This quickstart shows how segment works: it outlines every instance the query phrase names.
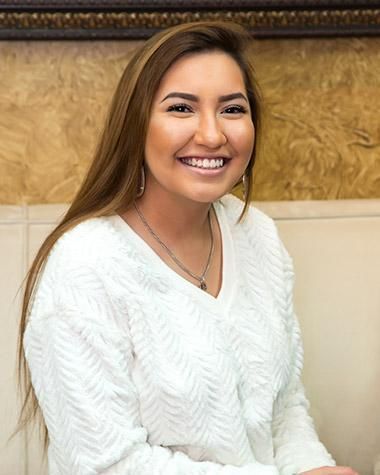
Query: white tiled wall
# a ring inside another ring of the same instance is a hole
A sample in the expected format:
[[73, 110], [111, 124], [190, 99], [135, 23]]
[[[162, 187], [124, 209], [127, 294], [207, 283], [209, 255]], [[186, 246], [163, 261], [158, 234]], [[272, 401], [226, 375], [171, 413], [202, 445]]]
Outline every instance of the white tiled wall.
[[53, 206], [0, 206], [0, 357], [0, 475], [44, 475], [46, 470], [42, 462], [41, 447], [35, 432], [29, 437], [25, 434], [18, 434], [9, 440], [15, 428], [19, 409], [19, 403], [16, 382], [16, 350], [20, 309], [22, 293], [20, 288], [34, 254], [58, 217], [63, 214], [65, 207], [61, 205]]
[[16, 318], [20, 300], [17, 290], [20, 284], [25, 262], [24, 244], [25, 240], [25, 227], [22, 223], [24, 218], [24, 209], [16, 207], [4, 207], [0, 211], [0, 282], [1, 289], [0, 296], [0, 316], [1, 320], [0, 343], [0, 412], [1, 416], [0, 423], [0, 473], [6, 475], [18, 475], [23, 473], [23, 441], [19, 436], [9, 441], [7, 440], [13, 431], [17, 412], [15, 385], [15, 363], [17, 332], [17, 322]]
[[[296, 273], [295, 304], [302, 328], [305, 351], [305, 365], [304, 380], [319, 433], [339, 464], [352, 465], [362, 475], [373, 474], [373, 461], [380, 452], [380, 311], [380, 200], [346, 201], [333, 202], [296, 202], [260, 203], [259, 207], [276, 219], [281, 236], [294, 260]], [[0, 475], [46, 475], [46, 467], [42, 464], [41, 447], [35, 434], [27, 441], [25, 435], [18, 435], [7, 444], [7, 440], [14, 428], [18, 409], [15, 384], [15, 357], [20, 296], [17, 292], [33, 256], [43, 240], [56, 221], [65, 211], [65, 204], [28, 207], [0, 206], [0, 454]]]

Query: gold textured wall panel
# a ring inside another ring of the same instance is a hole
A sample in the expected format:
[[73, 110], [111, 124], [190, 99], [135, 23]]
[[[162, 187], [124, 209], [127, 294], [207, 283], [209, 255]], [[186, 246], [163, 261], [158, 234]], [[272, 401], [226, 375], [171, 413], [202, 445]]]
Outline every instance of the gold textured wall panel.
[[259, 43], [255, 48], [259, 77], [266, 100], [267, 117], [263, 139], [263, 148], [256, 173], [255, 198], [265, 200], [277, 199], [282, 200], [370, 198], [380, 198], [380, 38], [357, 39], [314, 40], [267, 42]]
[[[265, 102], [265, 115], [262, 147], [256, 169], [254, 198], [260, 200], [370, 198], [380, 198], [380, 38], [350, 39], [269, 40], [253, 42], [252, 53]], [[100, 42], [1, 42], [0, 50], [0, 204], [69, 202], [77, 189], [93, 152], [109, 101], [118, 79], [132, 52], [141, 43], [124, 41]]]

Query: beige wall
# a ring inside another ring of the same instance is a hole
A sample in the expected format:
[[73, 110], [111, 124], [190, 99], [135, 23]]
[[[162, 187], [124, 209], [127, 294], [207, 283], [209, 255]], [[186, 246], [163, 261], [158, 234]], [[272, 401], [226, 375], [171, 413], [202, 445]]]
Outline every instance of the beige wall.
[[[305, 365], [304, 380], [320, 436], [339, 464], [354, 466], [361, 475], [372, 475], [375, 456], [380, 453], [380, 332], [380, 200], [314, 202], [271, 202], [258, 204], [262, 209], [275, 218], [284, 241], [294, 260], [296, 275], [295, 302], [303, 333], [305, 352]], [[40, 206], [0, 206], [0, 316], [2, 324], [0, 335], [0, 475], [44, 475], [45, 471], [41, 466], [41, 456], [36, 435], [26, 444], [25, 437], [19, 435], [7, 446], [6, 441], [15, 424], [17, 409], [14, 378], [15, 352], [19, 299], [14, 297], [33, 254], [56, 220], [63, 212], [65, 205], [44, 205]]]
[[[358, 198], [380, 198], [380, 131], [378, 116], [380, 97], [380, 38], [342, 39], [264, 40], [253, 42], [251, 54], [263, 92], [266, 115], [262, 149], [256, 172], [255, 200], [292, 200]], [[93, 151], [109, 100], [119, 77], [131, 54], [141, 43], [128, 41], [90, 42], [0, 42], [0, 204], [32, 204], [69, 202], [77, 189]]]
[[338, 463], [355, 467], [361, 475], [372, 473], [372, 465], [376, 455], [380, 453], [380, 332], [380, 201], [348, 201], [334, 202], [302, 202], [297, 204], [279, 203], [268, 210], [272, 216], [278, 216], [277, 223], [287, 247], [294, 260], [296, 274], [295, 297], [295, 307], [300, 320], [305, 348], [305, 365], [304, 380], [320, 435], [335, 457]]

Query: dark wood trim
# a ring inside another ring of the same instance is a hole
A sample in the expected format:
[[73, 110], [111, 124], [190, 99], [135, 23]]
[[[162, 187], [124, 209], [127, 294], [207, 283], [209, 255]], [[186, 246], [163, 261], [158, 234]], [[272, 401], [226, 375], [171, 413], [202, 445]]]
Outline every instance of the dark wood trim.
[[7, 40], [58, 40], [125, 39], [140, 39], [149, 37], [160, 29], [188, 21], [209, 20], [232, 20], [244, 25], [258, 38], [281, 38], [354, 36], [380, 35], [380, 0], [192, 0], [114, 0], [110, 1], [98, 0], [27, 0], [0, 1], [0, 39]]

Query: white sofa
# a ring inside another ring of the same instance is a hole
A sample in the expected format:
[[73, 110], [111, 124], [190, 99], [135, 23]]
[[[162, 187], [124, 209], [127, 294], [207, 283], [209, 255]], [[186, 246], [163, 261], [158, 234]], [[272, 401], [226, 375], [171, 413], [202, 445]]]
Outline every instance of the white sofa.
[[[296, 273], [295, 304], [303, 332], [305, 355], [304, 383], [312, 406], [312, 411], [320, 436], [339, 464], [351, 465], [362, 475], [373, 475], [376, 461], [376, 475], [380, 475], [380, 411], [380, 200], [347, 200], [343, 201], [300, 202], [268, 202], [255, 204], [276, 219], [281, 236], [294, 260]], [[14, 426], [18, 406], [15, 390], [15, 346], [17, 331], [17, 319], [20, 297], [14, 297], [34, 252], [55, 221], [64, 211], [65, 205], [47, 205], [43, 206], [0, 206], [0, 315], [1, 319], [0, 348], [0, 475], [43, 475], [47, 469], [41, 462], [41, 452], [36, 433], [27, 440], [26, 435], [19, 435], [7, 444], [7, 439]]]

